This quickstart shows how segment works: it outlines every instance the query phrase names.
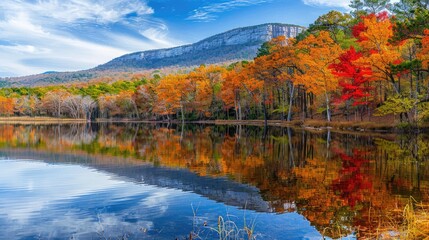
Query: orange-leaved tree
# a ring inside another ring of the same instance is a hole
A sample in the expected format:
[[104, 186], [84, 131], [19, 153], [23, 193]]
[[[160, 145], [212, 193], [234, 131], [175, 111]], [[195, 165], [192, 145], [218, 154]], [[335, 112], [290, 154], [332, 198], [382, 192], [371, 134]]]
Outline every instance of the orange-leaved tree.
[[8, 98], [6, 97], [0, 96], [0, 113], [1, 115], [5, 115], [9, 116], [13, 114], [14, 112], [14, 102], [12, 98]]
[[319, 94], [323, 94], [325, 100], [327, 121], [331, 121], [331, 109], [330, 111], [331, 95], [332, 91], [338, 90], [338, 78], [333, 75], [329, 66], [338, 61], [338, 57], [342, 52], [341, 48], [331, 37], [329, 33], [325, 31], [321, 31], [317, 36], [313, 35], [310, 35], [303, 40], [297, 43], [297, 66], [302, 70], [303, 74], [298, 75], [294, 78], [296, 82], [306, 87], [308, 91], [310, 91], [317, 95]]
[[207, 66], [202, 65], [188, 74], [191, 81], [195, 84], [195, 100], [193, 108], [199, 113], [207, 117], [211, 116], [219, 111], [218, 107], [220, 104], [220, 93], [222, 82], [222, 74], [227, 70], [219, 66], [213, 65]]
[[188, 75], [184, 74], [170, 74], [161, 79], [159, 84], [156, 89], [159, 101], [165, 104], [165, 112], [160, 112], [160, 114], [164, 114], [168, 115], [180, 110], [182, 122], [184, 122], [185, 118], [184, 113], [184, 109], [185, 105], [193, 100], [195, 95], [195, 85], [190, 79]]
[[[303, 73], [302, 72], [297, 65], [296, 61], [295, 39], [286, 39], [283, 37], [279, 37], [273, 39], [270, 43], [271, 48], [269, 53], [255, 58], [254, 64], [250, 65], [252, 74], [258, 79], [264, 83], [263, 95], [263, 99], [267, 99], [274, 104], [276, 97], [273, 96], [277, 94], [278, 103], [275, 108], [281, 112], [281, 118], [284, 119], [284, 113], [288, 112], [287, 120], [290, 121], [291, 117], [292, 102], [294, 98], [295, 87], [294, 80], [294, 75]], [[270, 95], [267, 94], [268, 90], [272, 90]], [[287, 103], [289, 107], [285, 107]]]
[[396, 65], [402, 62], [401, 55], [401, 44], [394, 45], [390, 41], [394, 34], [393, 29], [393, 25], [386, 12], [382, 12], [382, 13], [363, 16], [361, 22], [354, 26], [352, 30], [353, 34], [357, 39], [358, 44], [363, 55], [363, 57], [358, 61], [361, 65], [365, 65], [371, 67], [374, 79], [390, 81], [396, 93], [400, 94], [400, 88], [396, 80], [397, 73], [392, 66]]
[[164, 107], [164, 106], [159, 100], [158, 102], [158, 98], [156, 90], [158, 84], [159, 84], [158, 80], [154, 79], [152, 79], [143, 85], [140, 85], [136, 90], [133, 97], [135, 100], [140, 113], [145, 117], [151, 117], [156, 112], [163, 112], [160, 109]]
[[243, 120], [243, 100], [250, 96], [250, 97], [259, 95], [258, 91], [262, 85], [260, 81], [254, 81], [254, 79], [249, 76], [248, 69], [248, 64], [241, 62], [233, 65], [232, 69], [228, 71], [223, 74], [223, 83], [221, 89], [221, 98], [224, 103], [225, 108], [229, 110], [232, 106], [236, 113], [236, 120]]

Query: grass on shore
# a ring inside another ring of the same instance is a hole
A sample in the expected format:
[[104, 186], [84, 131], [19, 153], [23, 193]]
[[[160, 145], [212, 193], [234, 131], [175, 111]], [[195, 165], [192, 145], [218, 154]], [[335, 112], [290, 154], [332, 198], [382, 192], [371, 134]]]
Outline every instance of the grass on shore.
[[429, 239], [429, 205], [425, 205], [421, 203], [417, 203], [412, 196], [402, 211], [399, 208], [397, 212], [399, 215], [387, 217], [387, 221], [381, 222], [374, 232], [361, 236], [366, 239], [387, 239], [412, 240]]
[[405, 220], [400, 232], [401, 232], [401, 239], [429, 239], [429, 205], [424, 205], [420, 203], [414, 203], [414, 199], [410, 199], [410, 201], [407, 205], [404, 210], [404, 216]]
[[86, 122], [86, 119], [81, 119], [65, 118], [45, 117], [33, 117], [23, 116], [21, 117], [15, 116], [11, 117], [0, 117], [0, 123], [15, 124], [39, 124], [60, 123], [77, 123]]
[[208, 224], [206, 218], [200, 217], [197, 214], [199, 207], [195, 208], [191, 203], [193, 214], [193, 230], [190, 232], [188, 240], [205, 239], [213, 233], [215, 234], [214, 238], [221, 240], [256, 240], [259, 234], [255, 234], [256, 218], [249, 222], [246, 220], [246, 216], [244, 213], [243, 226], [239, 227], [236, 222], [233, 218], [237, 217], [232, 215], [227, 214], [226, 218], [219, 216], [218, 217], [216, 226], [209, 226], [212, 224]]

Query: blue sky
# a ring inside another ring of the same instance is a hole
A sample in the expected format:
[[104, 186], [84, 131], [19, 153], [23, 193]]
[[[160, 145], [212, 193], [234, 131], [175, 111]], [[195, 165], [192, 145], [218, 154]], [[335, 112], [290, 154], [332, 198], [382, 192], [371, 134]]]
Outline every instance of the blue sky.
[[0, 77], [29, 75], [49, 71], [71, 71], [91, 68], [124, 54], [137, 51], [170, 47], [196, 42], [209, 36], [235, 28], [271, 22], [287, 23], [305, 26], [313, 22], [316, 18], [332, 9], [347, 11], [348, 0], [220, 0], [0, 0]]

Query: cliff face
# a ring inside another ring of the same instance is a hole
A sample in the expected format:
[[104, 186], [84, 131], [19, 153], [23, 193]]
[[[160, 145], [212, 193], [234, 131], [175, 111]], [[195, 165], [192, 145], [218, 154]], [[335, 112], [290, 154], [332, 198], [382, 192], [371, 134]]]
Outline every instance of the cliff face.
[[257, 50], [263, 43], [279, 36], [295, 37], [305, 29], [299, 26], [283, 24], [264, 24], [261, 25], [235, 29], [205, 39], [194, 44], [186, 45], [168, 49], [152, 50], [128, 54], [117, 58], [96, 68], [98, 70], [131, 69], [149, 69], [173, 66], [181, 67], [222, 62], [236, 60], [252, 59], [256, 56]]

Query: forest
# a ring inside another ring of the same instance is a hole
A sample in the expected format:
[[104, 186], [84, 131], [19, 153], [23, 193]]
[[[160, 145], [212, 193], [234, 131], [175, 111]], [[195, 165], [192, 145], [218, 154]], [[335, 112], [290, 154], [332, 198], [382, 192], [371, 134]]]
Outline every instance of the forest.
[[331, 11], [321, 16], [295, 39], [276, 38], [262, 45], [253, 61], [243, 61], [225, 65], [203, 65], [191, 70], [180, 70], [174, 73], [166, 74], [158, 70], [150, 74], [135, 73], [131, 78], [117, 81], [101, 79], [80, 83], [39, 87], [12, 87], [0, 89], [0, 114], [4, 116], [49, 116], [67, 118], [93, 119], [98, 118], [115, 119], [166, 120], [186, 121], [223, 119], [244, 120], [279, 120], [285, 121], [315, 119], [327, 121], [372, 121], [382, 119], [394, 120], [398, 123], [416, 124], [429, 121], [429, 16], [428, 1], [403, 0], [392, 5], [386, 0], [354, 0], [350, 3], [351, 13]]

